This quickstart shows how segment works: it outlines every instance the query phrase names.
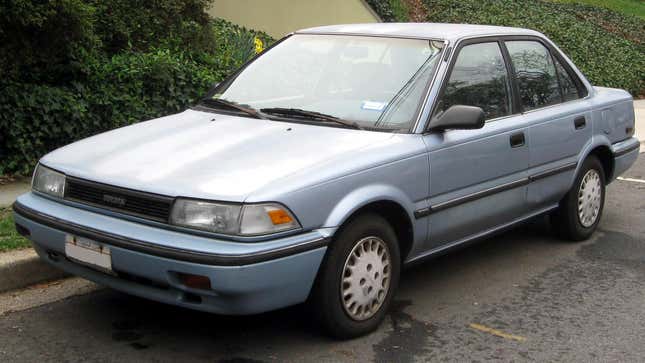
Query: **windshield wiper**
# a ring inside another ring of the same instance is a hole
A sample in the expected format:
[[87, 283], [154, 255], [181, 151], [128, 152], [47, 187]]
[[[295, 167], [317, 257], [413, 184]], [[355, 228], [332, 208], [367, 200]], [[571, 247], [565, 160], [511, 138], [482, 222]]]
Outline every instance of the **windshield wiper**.
[[208, 106], [223, 106], [243, 112], [255, 118], [262, 119], [268, 119], [261, 112], [249, 106], [244, 106], [239, 104], [235, 102], [220, 98], [206, 98], [201, 101]]
[[355, 122], [346, 120], [330, 115], [322, 113], [300, 109], [294, 108], [284, 108], [277, 107], [273, 108], [262, 108], [260, 111], [264, 113], [277, 115], [292, 116], [296, 116], [303, 117], [309, 119], [326, 121], [335, 123], [339, 124], [356, 129], [363, 130], [363, 128]]

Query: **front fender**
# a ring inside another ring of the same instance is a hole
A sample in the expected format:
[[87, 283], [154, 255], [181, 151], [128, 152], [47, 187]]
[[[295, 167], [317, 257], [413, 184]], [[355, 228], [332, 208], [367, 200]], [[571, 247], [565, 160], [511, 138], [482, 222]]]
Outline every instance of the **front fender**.
[[409, 199], [405, 193], [396, 187], [385, 184], [369, 184], [361, 187], [352, 191], [346, 195], [337, 203], [329, 214], [324, 223], [324, 227], [337, 227], [341, 225], [353, 214], [357, 211], [373, 202], [386, 201], [394, 202], [403, 207], [411, 221], [414, 221], [413, 212], [415, 209], [415, 203]]

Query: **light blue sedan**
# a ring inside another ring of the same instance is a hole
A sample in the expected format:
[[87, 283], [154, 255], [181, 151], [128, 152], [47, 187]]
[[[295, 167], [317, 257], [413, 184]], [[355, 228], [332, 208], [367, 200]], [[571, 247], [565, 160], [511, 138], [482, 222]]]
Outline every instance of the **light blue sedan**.
[[402, 267], [499, 231], [536, 216], [548, 213], [561, 237], [577, 241], [587, 239], [597, 227], [604, 207], [605, 186], [633, 164], [638, 154], [632, 97], [623, 90], [593, 87], [568, 58], [542, 34], [526, 29], [450, 24], [360, 24], [311, 28], [289, 35], [212, 89], [199, 104], [184, 112], [103, 133], [58, 149], [42, 158], [33, 176], [33, 191], [19, 197], [14, 206], [16, 229], [30, 239], [42, 259], [61, 269], [124, 292], [167, 303], [220, 314], [254, 314], [308, 301], [325, 329], [336, 337], [349, 338], [375, 330], [386, 314], [397, 288]]

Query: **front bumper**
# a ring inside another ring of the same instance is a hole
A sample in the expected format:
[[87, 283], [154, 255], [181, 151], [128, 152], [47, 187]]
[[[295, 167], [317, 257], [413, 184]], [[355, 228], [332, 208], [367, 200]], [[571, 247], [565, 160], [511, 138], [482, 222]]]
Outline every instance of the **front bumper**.
[[[14, 206], [14, 217], [17, 228], [29, 238], [42, 259], [65, 271], [130, 294], [162, 302], [215, 313], [236, 315], [258, 313], [300, 303], [306, 300], [324, 255], [329, 238], [323, 231], [313, 231], [294, 236], [284, 237], [262, 242], [234, 242], [193, 235], [151, 226], [97, 213], [44, 198], [33, 193], [28, 193], [18, 198]], [[65, 238], [69, 234], [90, 238], [111, 247], [112, 265], [116, 276], [103, 273], [68, 260], [65, 256]], [[207, 276], [211, 282], [211, 290], [193, 289], [182, 284], [177, 274], [189, 274]]]

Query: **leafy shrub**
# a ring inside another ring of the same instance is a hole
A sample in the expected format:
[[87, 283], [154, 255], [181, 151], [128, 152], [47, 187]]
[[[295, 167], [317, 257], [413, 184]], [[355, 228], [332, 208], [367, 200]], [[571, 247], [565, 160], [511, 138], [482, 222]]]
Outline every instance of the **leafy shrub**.
[[645, 22], [639, 18], [623, 16], [608, 10], [588, 6], [545, 2], [532, 0], [507, 1], [503, 0], [462, 0], [458, 1], [446, 0], [424, 0], [429, 10], [429, 21], [441, 22], [487, 24], [519, 27], [535, 29], [545, 34], [563, 49], [563, 50], [590, 80], [594, 85], [622, 88], [637, 96], [645, 95], [645, 54], [642, 42], [643, 29]]
[[16, 0], [0, 2], [0, 70], [4, 79], [9, 78], [30, 82], [57, 83], [73, 79], [83, 72], [84, 63], [92, 57], [91, 52], [100, 42], [91, 29], [94, 16], [94, 8], [78, 0], [39, 1]]
[[98, 15], [95, 20], [94, 25], [95, 30], [101, 39], [104, 48], [110, 55], [126, 49], [138, 51], [145, 51], [163, 44], [181, 48], [189, 47], [194, 51], [206, 51], [210, 49], [212, 42], [212, 33], [204, 30], [208, 28], [210, 19], [203, 9], [209, 4], [209, 0], [157, 0], [153, 1], [145, 0], [86, 0], [95, 10]]
[[212, 86], [255, 54], [257, 38], [267, 45], [274, 41], [264, 33], [254, 32], [221, 20], [210, 20], [203, 10], [206, 0], [160, 0], [156, 2], [116, 0], [55, 0], [49, 1], [17, 0], [0, 4], [0, 87], [0, 173], [29, 173], [38, 159], [45, 153], [70, 142], [107, 130], [180, 111], [192, 104]]
[[33, 167], [32, 163], [39, 158], [44, 150], [50, 150], [63, 143], [70, 140], [70, 135], [76, 134], [78, 127], [84, 127], [83, 119], [87, 112], [87, 107], [74, 92], [61, 87], [13, 82], [3, 82], [0, 86], [3, 90], [0, 94], [0, 128], [3, 145], [0, 172], [19, 172], [26, 173]]
[[375, 11], [384, 22], [392, 22], [396, 21], [393, 10], [390, 5], [389, 0], [366, 0], [367, 4]]
[[570, 12], [575, 13], [576, 17], [595, 23], [606, 31], [617, 35], [641, 46], [641, 51], [645, 51], [643, 47], [645, 44], [645, 20], [640, 18], [623, 14], [619, 12], [602, 7], [597, 7], [580, 4], [571, 4], [567, 6]]
[[367, 0], [368, 5], [376, 12], [383, 21], [388, 22], [405, 22], [409, 21], [407, 12], [407, 8], [403, 0]]
[[395, 21], [400, 22], [405, 22], [410, 21], [408, 13], [408, 7], [406, 3], [402, 0], [389, 0], [390, 7], [394, 15]]
[[221, 19], [215, 19], [212, 24], [214, 31], [215, 43], [216, 47], [215, 51], [218, 56], [218, 60], [227, 73], [229, 73], [241, 66], [243, 62], [255, 56], [256, 52], [256, 38], [262, 43], [262, 47], [265, 48], [275, 41], [265, 33], [253, 31]]
[[615, 12], [637, 17], [645, 20], [645, 2], [642, 0], [576, 0], [547, 0], [549, 1], [571, 3], [575, 3], [586, 4], [598, 7], [601, 7], [613, 10]]

